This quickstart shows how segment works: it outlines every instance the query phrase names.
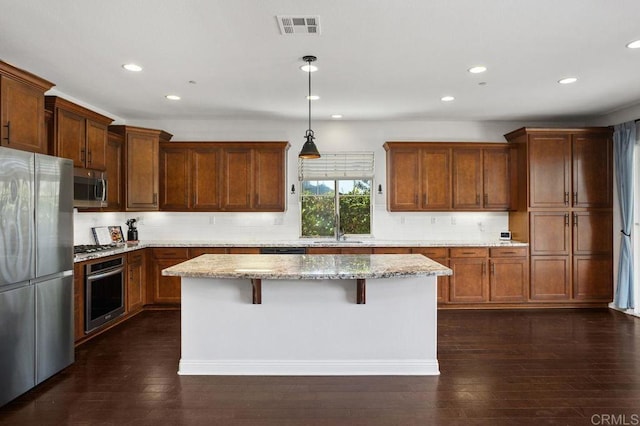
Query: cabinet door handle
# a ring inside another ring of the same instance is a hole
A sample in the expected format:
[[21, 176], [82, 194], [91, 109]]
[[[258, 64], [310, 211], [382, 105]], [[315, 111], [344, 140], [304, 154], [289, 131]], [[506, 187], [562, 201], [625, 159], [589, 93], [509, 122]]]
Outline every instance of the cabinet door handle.
[[573, 213], [573, 219], [574, 223], [573, 223], [577, 228], [578, 224], [578, 217], [577, 213]]
[[565, 226], [569, 226], [569, 214], [567, 213], [566, 212], [564, 216], [565, 218]]
[[153, 199], [152, 203], [155, 204], [157, 204], [157, 193], [153, 193]]
[[91, 164], [92, 162], [92, 153], [89, 149], [88, 154], [88, 163]]
[[133, 271], [130, 271], [130, 277], [129, 277], [132, 282], [133, 280]]
[[479, 205], [480, 203], [480, 194], [476, 194], [476, 203], [474, 204]]
[[418, 203], [418, 196], [416, 193], [414, 196], [414, 203], [417, 207]]
[[488, 194], [485, 193], [484, 196], [484, 202], [485, 206], [488, 205]]
[[573, 194], [573, 204], [576, 205], [578, 201], [578, 194], [579, 193], [575, 192]]
[[81, 162], [84, 163], [86, 158], [85, 151], [84, 149], [81, 149]]
[[564, 204], [568, 206], [569, 204], [569, 192], [565, 192], [564, 195]]
[[10, 121], [8, 121], [6, 125], [4, 127], [8, 128], [7, 129], [7, 134], [6, 138], [4, 138], [7, 142], [7, 144], [10, 144], [10, 129], [11, 129], [10, 125]]
[[428, 205], [428, 194], [425, 193], [423, 196], [423, 203], [425, 206]]
[[486, 271], [486, 264], [484, 261], [482, 264], [482, 275], [485, 275]]
[[495, 275], [495, 263], [491, 263], [491, 274], [494, 275]]

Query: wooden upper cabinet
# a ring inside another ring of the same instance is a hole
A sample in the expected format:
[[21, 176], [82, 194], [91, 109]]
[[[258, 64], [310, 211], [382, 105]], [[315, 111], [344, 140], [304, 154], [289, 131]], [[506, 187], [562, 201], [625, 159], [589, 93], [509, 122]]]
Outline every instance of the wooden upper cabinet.
[[219, 189], [219, 166], [220, 149], [216, 147], [210, 147], [206, 144], [190, 143], [160, 143], [160, 209], [181, 211], [192, 210], [210, 211], [219, 209], [220, 204]]
[[262, 143], [244, 143], [228, 144], [222, 148], [221, 204], [220, 208], [224, 211], [284, 211], [285, 207], [286, 152], [289, 144], [285, 142], [266, 142]]
[[388, 142], [384, 144], [387, 154], [387, 208], [391, 211], [400, 211], [507, 210], [511, 207], [511, 171], [510, 149], [503, 144], [392, 142]]
[[181, 210], [189, 208], [189, 178], [190, 174], [189, 151], [187, 148], [181, 147], [168, 143], [161, 146], [159, 151], [160, 159], [160, 174], [161, 178], [160, 187], [161, 191], [160, 196], [160, 209], [165, 210]]
[[134, 211], [157, 210], [159, 206], [159, 145], [161, 140], [166, 141], [170, 140], [172, 135], [160, 130], [148, 129], [129, 126], [117, 125], [110, 126], [109, 130], [124, 137], [125, 143], [124, 155], [125, 171], [124, 194], [126, 211]]
[[420, 156], [420, 149], [417, 147], [397, 147], [388, 143], [384, 145], [387, 152], [387, 206], [390, 211], [412, 211], [421, 210], [421, 192], [420, 171], [421, 167]]
[[613, 157], [611, 128], [559, 129], [542, 129], [522, 128], [505, 135], [506, 139], [518, 145], [527, 152], [528, 170], [528, 207], [533, 208], [612, 208], [613, 190]]
[[484, 209], [493, 210], [507, 210], [512, 206], [511, 191], [512, 180], [511, 149], [504, 147], [502, 148], [491, 148], [483, 149], [483, 196], [482, 200]]
[[102, 170], [106, 170], [106, 149], [108, 138], [108, 123], [102, 123], [91, 120], [86, 120], [86, 138], [87, 160], [86, 162], [87, 168]]
[[573, 135], [572, 157], [573, 161], [573, 185], [572, 202], [574, 207], [601, 208], [611, 208], [613, 197], [613, 160], [612, 139], [609, 134]]
[[252, 180], [252, 152], [249, 148], [237, 147], [229, 147], [222, 150], [222, 168], [223, 180], [221, 209], [228, 211], [245, 211], [250, 210], [251, 206]]
[[571, 135], [541, 135], [535, 134], [529, 138], [529, 202], [530, 207], [558, 208], [569, 207], [571, 192]]
[[95, 112], [56, 96], [47, 96], [45, 100], [47, 110], [52, 112], [53, 116], [48, 130], [50, 150], [54, 155], [71, 159], [76, 167], [105, 171], [107, 165], [106, 158], [107, 154], [108, 126], [113, 120]]
[[0, 61], [0, 146], [45, 154], [49, 153], [45, 129], [45, 114], [44, 93], [51, 88], [53, 84], [32, 74]]
[[254, 192], [253, 209], [261, 211], [283, 211], [285, 206], [286, 168], [285, 158], [282, 148], [256, 148], [253, 152], [253, 184]]
[[173, 142], [160, 144], [160, 209], [180, 211], [284, 211], [285, 205], [286, 151], [289, 145], [285, 142]]
[[108, 133], [108, 137], [106, 151], [106, 162], [107, 186], [107, 207], [102, 209], [104, 211], [122, 211], [124, 206], [123, 190], [122, 186], [124, 169], [123, 168], [123, 150], [124, 140], [122, 136], [114, 133]]
[[450, 209], [452, 204], [451, 195], [451, 149], [434, 147], [421, 149], [421, 183], [422, 209], [445, 210]]
[[220, 149], [213, 147], [214, 148], [199, 147], [191, 151], [191, 169], [190, 190], [192, 203], [191, 207], [196, 210], [211, 211], [220, 209]]
[[468, 209], [477, 210], [482, 209], [482, 149], [461, 149], [453, 148], [453, 205], [454, 209]]

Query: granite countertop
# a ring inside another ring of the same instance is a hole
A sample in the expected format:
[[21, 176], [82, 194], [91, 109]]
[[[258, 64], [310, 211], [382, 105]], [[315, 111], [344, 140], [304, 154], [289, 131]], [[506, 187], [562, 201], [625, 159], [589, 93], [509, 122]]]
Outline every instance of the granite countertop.
[[326, 255], [267, 255], [245, 254], [205, 254], [163, 270], [162, 275], [198, 278], [270, 279], [358, 279], [421, 276], [453, 275], [450, 269], [419, 254]]
[[487, 240], [390, 240], [364, 239], [349, 239], [338, 241], [331, 239], [306, 239], [302, 238], [294, 240], [248, 241], [234, 240], [197, 240], [141, 241], [136, 244], [123, 244], [116, 246], [112, 250], [108, 250], [86, 254], [74, 255], [74, 262], [79, 262], [114, 255], [145, 248], [171, 248], [208, 247], [527, 247], [528, 244], [515, 241]]

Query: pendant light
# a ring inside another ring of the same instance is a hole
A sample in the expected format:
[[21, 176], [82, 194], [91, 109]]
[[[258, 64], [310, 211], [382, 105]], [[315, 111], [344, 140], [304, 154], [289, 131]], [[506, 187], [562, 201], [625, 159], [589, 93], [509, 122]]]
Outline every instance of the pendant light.
[[314, 142], [314, 133], [311, 127], [311, 63], [318, 59], [314, 56], [304, 56], [303, 59], [307, 64], [307, 71], [309, 75], [308, 80], [308, 128], [305, 134], [305, 142], [299, 154], [299, 158], [312, 159], [320, 158], [320, 154]]

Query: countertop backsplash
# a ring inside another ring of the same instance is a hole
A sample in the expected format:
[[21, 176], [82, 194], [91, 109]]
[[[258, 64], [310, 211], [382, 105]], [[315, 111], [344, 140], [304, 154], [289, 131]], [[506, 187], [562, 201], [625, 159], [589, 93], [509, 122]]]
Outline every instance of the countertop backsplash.
[[[127, 229], [125, 223], [127, 219], [138, 218], [137, 226], [140, 240], [224, 240], [249, 241], [272, 240], [294, 240], [300, 237], [298, 205], [292, 206], [291, 199], [289, 208], [285, 213], [155, 212], [127, 212], [89, 213], [75, 212], [74, 217], [74, 244], [95, 244], [90, 228], [99, 226], [121, 225], [125, 237]], [[415, 212], [389, 213], [383, 204], [376, 204], [373, 214], [373, 238], [388, 240], [473, 240], [484, 241], [497, 240], [501, 231], [508, 230], [508, 212]]]

